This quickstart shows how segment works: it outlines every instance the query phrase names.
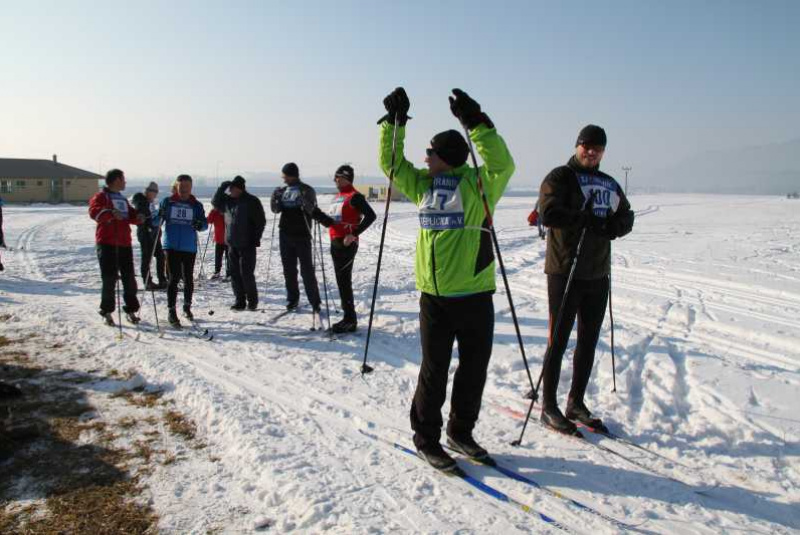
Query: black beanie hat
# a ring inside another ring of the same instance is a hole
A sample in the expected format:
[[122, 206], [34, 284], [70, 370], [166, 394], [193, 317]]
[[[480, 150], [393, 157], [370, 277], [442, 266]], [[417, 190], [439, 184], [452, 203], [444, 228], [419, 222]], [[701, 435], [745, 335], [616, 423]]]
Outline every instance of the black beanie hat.
[[245, 191], [245, 185], [246, 181], [245, 180], [242, 176], [237, 175], [232, 181], [230, 185], [230, 187], [235, 187]]
[[336, 171], [334, 177], [340, 177], [344, 178], [352, 183], [354, 180], [354, 172], [353, 168], [349, 165], [345, 164], [340, 166]]
[[448, 130], [435, 135], [431, 140], [431, 147], [436, 154], [446, 163], [452, 167], [459, 167], [466, 163], [469, 150], [468, 146], [463, 136], [457, 130]]
[[591, 124], [584, 127], [580, 132], [576, 141], [575, 147], [580, 145], [597, 146], [605, 147], [607, 143], [607, 138], [604, 129], [596, 125]]
[[299, 168], [295, 163], [291, 162], [284, 165], [282, 169], [282, 173], [287, 176], [292, 177], [299, 177]]

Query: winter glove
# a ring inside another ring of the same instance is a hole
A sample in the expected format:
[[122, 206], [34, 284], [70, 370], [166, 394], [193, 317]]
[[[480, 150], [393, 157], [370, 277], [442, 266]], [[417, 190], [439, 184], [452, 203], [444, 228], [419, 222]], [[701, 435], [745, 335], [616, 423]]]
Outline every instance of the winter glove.
[[539, 216], [538, 210], [533, 210], [529, 215], [527, 219], [529, 226], [537, 226], [538, 222]]
[[606, 229], [608, 237], [612, 240], [626, 235], [631, 231], [633, 223], [633, 214], [631, 211], [628, 216], [621, 214], [611, 212], [606, 224]]
[[410, 108], [410, 101], [403, 87], [398, 87], [387, 96], [383, 101], [387, 114], [382, 117], [378, 120], [378, 125], [385, 121], [394, 123], [396, 117], [399, 126], [405, 126], [410, 116], [407, 115]]
[[274, 190], [271, 199], [272, 202], [280, 202], [280, 200], [284, 192], [285, 188], [279, 187]]
[[197, 219], [193, 219], [191, 225], [194, 230], [199, 231], [202, 229], [203, 224], [201, 220]]
[[450, 108], [454, 116], [459, 119], [462, 125], [470, 131], [482, 123], [486, 124], [490, 128], [494, 127], [493, 123], [486, 114], [481, 111], [481, 106], [465, 92], [459, 89], [453, 89], [452, 92], [456, 97], [449, 97]]

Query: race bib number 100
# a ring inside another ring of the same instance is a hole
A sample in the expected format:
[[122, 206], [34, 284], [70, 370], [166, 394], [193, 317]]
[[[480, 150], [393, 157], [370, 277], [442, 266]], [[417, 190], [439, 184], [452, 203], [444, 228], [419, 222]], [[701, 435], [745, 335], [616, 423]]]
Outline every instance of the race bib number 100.
[[437, 176], [433, 178], [433, 183], [425, 194], [419, 206], [419, 215], [420, 225], [423, 229], [434, 230], [441, 230], [460, 229], [464, 228], [465, 221], [463, 204], [459, 187], [460, 177], [446, 176]]
[[591, 200], [593, 213], [597, 216], [602, 217], [608, 217], [610, 210], [616, 212], [620, 202], [620, 198], [617, 189], [617, 184], [613, 179], [601, 177], [596, 175], [579, 175], [578, 179], [582, 192], [587, 203]]

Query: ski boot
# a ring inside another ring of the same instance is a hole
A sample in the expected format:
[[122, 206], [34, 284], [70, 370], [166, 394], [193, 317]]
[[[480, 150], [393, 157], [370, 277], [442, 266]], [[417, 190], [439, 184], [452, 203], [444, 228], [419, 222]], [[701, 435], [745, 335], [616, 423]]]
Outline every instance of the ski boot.
[[138, 324], [141, 320], [134, 312], [125, 312], [125, 316], [128, 321], [132, 324], [134, 325]]
[[602, 423], [601, 419], [593, 417], [591, 413], [582, 401], [576, 401], [568, 400], [565, 416], [567, 419], [579, 422], [592, 430], [607, 434], [609, 431], [607, 427]]
[[231, 310], [236, 311], [242, 311], [246, 309], [246, 305], [242, 303], [236, 303], [230, 307]]
[[103, 319], [105, 324], [112, 327], [116, 325], [113, 318], [113, 313], [111, 312], [105, 312], [101, 310], [97, 312], [103, 317]]
[[558, 408], [557, 406], [548, 406], [543, 408], [541, 414], [541, 422], [548, 428], [560, 433], [573, 436], [582, 437], [581, 433], [577, 429], [576, 425], [565, 417]]
[[456, 436], [452, 436], [448, 435], [447, 440], [447, 445], [452, 449], [474, 460], [481, 462], [486, 462], [491, 460], [487, 450], [479, 445], [469, 433], [468, 435]]
[[357, 331], [357, 322], [353, 320], [345, 319], [333, 324], [331, 327], [331, 331], [336, 334], [349, 333]]
[[171, 326], [175, 328], [180, 329], [182, 326], [178, 318], [175, 308], [170, 308], [168, 315], [168, 321]]
[[299, 301], [291, 301], [287, 303], [286, 308], [287, 311], [292, 311], [298, 308], [299, 304]]
[[183, 309], [184, 316], [190, 321], [194, 321], [194, 317], [190, 307], [188, 306], [184, 306]]
[[438, 442], [428, 446], [418, 449], [419, 456], [434, 468], [444, 472], [451, 472], [457, 470], [457, 463], [443, 448]]

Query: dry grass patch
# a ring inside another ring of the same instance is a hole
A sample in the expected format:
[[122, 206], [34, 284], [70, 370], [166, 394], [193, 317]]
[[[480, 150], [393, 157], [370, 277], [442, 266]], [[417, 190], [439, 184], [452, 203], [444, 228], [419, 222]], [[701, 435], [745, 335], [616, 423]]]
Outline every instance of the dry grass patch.
[[181, 437], [188, 441], [193, 440], [196, 435], [196, 428], [195, 424], [178, 411], [173, 410], [169, 410], [164, 413], [164, 420], [172, 433]]

